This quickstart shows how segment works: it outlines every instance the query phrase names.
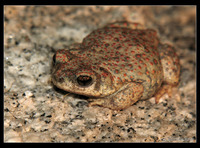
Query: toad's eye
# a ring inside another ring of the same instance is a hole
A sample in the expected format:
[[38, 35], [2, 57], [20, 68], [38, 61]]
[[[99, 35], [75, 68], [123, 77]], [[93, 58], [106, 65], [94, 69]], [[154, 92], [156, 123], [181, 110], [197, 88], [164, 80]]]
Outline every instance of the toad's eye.
[[56, 61], [56, 54], [54, 54], [53, 59], [53, 65], [55, 65]]
[[86, 87], [91, 85], [93, 81], [92, 77], [90, 76], [84, 75], [80, 75], [77, 79], [78, 84], [83, 87]]

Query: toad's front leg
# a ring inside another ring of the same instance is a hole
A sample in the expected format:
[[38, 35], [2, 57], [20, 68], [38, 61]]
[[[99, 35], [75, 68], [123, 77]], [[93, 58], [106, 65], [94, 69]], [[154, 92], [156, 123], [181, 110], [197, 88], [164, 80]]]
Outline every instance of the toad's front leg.
[[93, 102], [90, 102], [89, 106], [92, 106], [97, 105], [112, 109], [113, 110], [119, 110], [124, 109], [130, 106], [136, 102], [140, 99], [143, 93], [143, 88], [142, 84], [136, 83], [131, 82], [131, 83], [126, 84], [123, 88], [118, 91], [110, 96], [103, 98], [99, 99], [91, 99], [89, 100]]

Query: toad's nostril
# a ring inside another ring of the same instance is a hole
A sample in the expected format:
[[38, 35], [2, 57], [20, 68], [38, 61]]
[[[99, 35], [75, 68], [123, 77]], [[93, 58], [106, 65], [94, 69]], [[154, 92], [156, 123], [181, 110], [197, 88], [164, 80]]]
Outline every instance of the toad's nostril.
[[85, 86], [86, 87], [90, 85], [91, 83], [92, 85], [92, 77], [85, 75], [80, 75], [77, 79], [77, 81], [79, 85], [84, 87]]

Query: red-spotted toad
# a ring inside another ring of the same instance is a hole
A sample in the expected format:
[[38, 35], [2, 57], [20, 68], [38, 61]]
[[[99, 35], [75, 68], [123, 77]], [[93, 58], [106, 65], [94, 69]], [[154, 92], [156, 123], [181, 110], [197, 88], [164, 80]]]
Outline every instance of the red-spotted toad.
[[73, 45], [68, 49], [61, 49], [56, 52], [53, 58], [52, 80], [53, 84], [59, 88], [72, 93], [88, 96], [90, 97], [90, 106], [97, 105], [109, 108], [115, 110], [120, 110], [129, 107], [137, 101], [147, 99], [155, 95], [157, 100], [172, 86], [176, 86], [179, 81], [180, 67], [178, 58], [173, 47], [167, 44], [161, 44], [158, 39], [156, 31], [151, 29], [146, 29], [141, 25], [137, 23], [119, 22], [114, 22], [116, 23], [109, 24], [103, 28], [95, 30], [83, 39], [82, 43]]

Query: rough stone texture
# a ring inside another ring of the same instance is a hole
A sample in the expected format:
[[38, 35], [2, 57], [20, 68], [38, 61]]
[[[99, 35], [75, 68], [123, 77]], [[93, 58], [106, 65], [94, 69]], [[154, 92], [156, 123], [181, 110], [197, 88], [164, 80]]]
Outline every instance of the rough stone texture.
[[[5, 18], [4, 25], [4, 141], [7, 142], [196, 142], [196, 65], [195, 26], [196, 6], [35, 6], [4, 6], [4, 13]], [[159, 32], [160, 40], [166, 43], [173, 43], [180, 58], [181, 70], [181, 81], [178, 89], [179, 93], [175, 93], [172, 98], [163, 97], [159, 104], [155, 104], [154, 98], [144, 101], [140, 101], [123, 111], [113, 111], [109, 109], [96, 106], [88, 107], [86, 99], [82, 96], [71, 94], [55, 89], [51, 83], [50, 76], [52, 56], [57, 49], [64, 48], [75, 42], [81, 42], [83, 38], [93, 30], [114, 21], [125, 20], [130, 21], [135, 21], [144, 24], [146, 27], [155, 29]]]

